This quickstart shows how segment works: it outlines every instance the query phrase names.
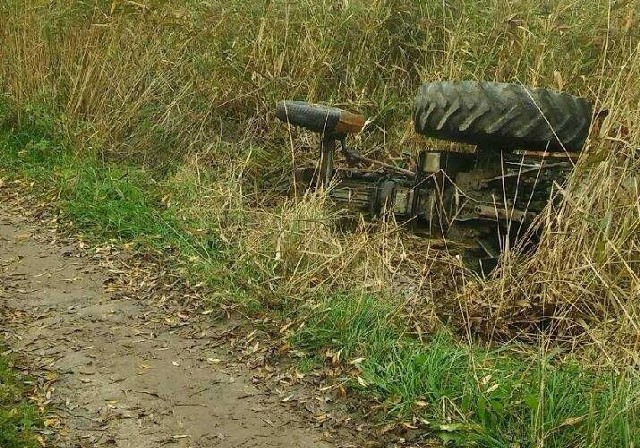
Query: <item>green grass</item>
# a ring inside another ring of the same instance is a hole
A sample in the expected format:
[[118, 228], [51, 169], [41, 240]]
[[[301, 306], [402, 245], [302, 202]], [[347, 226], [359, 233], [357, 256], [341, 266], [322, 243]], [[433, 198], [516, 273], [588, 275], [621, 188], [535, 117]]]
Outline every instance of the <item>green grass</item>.
[[122, 168], [101, 163], [93, 156], [78, 157], [66, 149], [64, 145], [49, 137], [38, 135], [28, 128], [20, 132], [6, 132], [0, 136], [0, 145], [4, 146], [0, 158], [0, 166], [8, 170], [12, 167], [21, 167], [15, 174], [8, 171], [8, 175], [18, 176], [35, 181], [55, 191], [61, 200], [62, 208], [67, 218], [96, 237], [105, 238], [133, 239], [144, 237], [152, 238], [164, 232], [168, 232], [168, 226], [158, 214], [157, 198], [151, 194], [153, 190], [147, 187], [147, 183], [151, 181], [143, 170]]
[[462, 344], [446, 333], [435, 334], [423, 343], [406, 334], [406, 327], [397, 316], [397, 310], [388, 302], [366, 295], [345, 295], [329, 297], [323, 305], [304, 318], [305, 325], [293, 338], [294, 345], [311, 353], [324, 354], [328, 348], [340, 354], [346, 362], [357, 360], [358, 373], [344, 376], [342, 381], [359, 391], [361, 396], [382, 403], [386, 418], [409, 419], [414, 416], [420, 417], [425, 430], [439, 435], [444, 440], [453, 441], [466, 446], [471, 443], [486, 447], [553, 447], [583, 446], [594, 447], [631, 447], [640, 440], [640, 376], [631, 370], [617, 375], [584, 367], [569, 357], [565, 359], [556, 353], [536, 352], [521, 346], [507, 345], [498, 349], [482, 349], [477, 345]]
[[27, 402], [26, 395], [29, 388], [25, 383], [25, 379], [15, 370], [9, 359], [0, 354], [0, 448], [33, 448], [40, 446], [37, 441], [35, 431], [41, 424], [41, 415], [38, 410]]
[[[161, 205], [161, 188], [155, 185], [151, 173], [143, 169], [115, 163], [106, 163], [98, 159], [95, 153], [74, 154], [56, 133], [55, 118], [42, 116], [38, 119], [32, 119], [15, 130], [2, 123], [2, 107], [0, 107], [0, 166], [8, 177], [20, 178], [34, 182], [51, 193], [59, 200], [58, 205], [66, 218], [95, 239], [143, 240], [147, 242], [158, 240], [173, 243], [185, 235], [175, 235], [173, 218], [164, 213], [166, 208]], [[26, 111], [38, 109], [34, 107]]]
[[[227, 291], [226, 298], [233, 297], [234, 301], [242, 302], [248, 309], [260, 309], [258, 302], [233, 285], [244, 284], [251, 271], [245, 266], [234, 267], [242, 271], [234, 277], [227, 267], [234, 262], [229, 259], [229, 247], [207, 223], [183, 217], [179, 208], [163, 203], [162, 199], [178, 192], [189, 193], [190, 185], [169, 185], [154, 178], [157, 173], [136, 166], [100, 160], [96, 154], [89, 152], [79, 155], [70, 150], [69, 145], [56, 134], [55, 119], [47, 116], [40, 108], [34, 107], [29, 109], [39, 111], [40, 118], [30, 120], [15, 130], [2, 121], [3, 114], [8, 112], [0, 106], [0, 172], [6, 178], [23, 180], [34, 185], [34, 193], [54, 198], [53, 205], [59, 210], [64, 219], [93, 242], [115, 241], [132, 243], [139, 247], [163, 252], [167, 259], [180, 267], [187, 276], [198, 276], [197, 281], [204, 281], [213, 287]], [[207, 232], [196, 232], [205, 226]]]

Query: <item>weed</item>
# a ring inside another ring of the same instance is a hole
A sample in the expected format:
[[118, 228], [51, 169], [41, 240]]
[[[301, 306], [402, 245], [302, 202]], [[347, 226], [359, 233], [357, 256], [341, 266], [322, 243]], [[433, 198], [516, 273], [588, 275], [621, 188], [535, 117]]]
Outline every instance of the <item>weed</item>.
[[294, 345], [322, 357], [327, 348], [339, 353], [345, 363], [357, 366], [355, 372], [346, 368], [342, 382], [349, 384], [367, 399], [377, 401], [388, 416], [404, 419], [416, 416], [427, 432], [436, 433], [445, 440], [491, 447], [534, 446], [564, 447], [568, 446], [623, 447], [633, 446], [640, 436], [640, 378], [631, 370], [619, 376], [581, 366], [577, 361], [543, 349], [539, 354], [527, 354], [514, 346], [506, 346], [500, 349], [482, 349], [476, 345], [460, 344], [450, 333], [438, 333], [421, 342], [406, 334], [405, 328], [398, 319], [398, 307], [367, 295], [344, 294], [330, 297], [303, 319], [304, 325], [293, 336]]
[[40, 446], [36, 438], [35, 431], [41, 424], [41, 414], [36, 408], [29, 404], [26, 398], [29, 387], [25, 385], [25, 380], [15, 369], [7, 357], [0, 355], [0, 446], [8, 448], [33, 448]]

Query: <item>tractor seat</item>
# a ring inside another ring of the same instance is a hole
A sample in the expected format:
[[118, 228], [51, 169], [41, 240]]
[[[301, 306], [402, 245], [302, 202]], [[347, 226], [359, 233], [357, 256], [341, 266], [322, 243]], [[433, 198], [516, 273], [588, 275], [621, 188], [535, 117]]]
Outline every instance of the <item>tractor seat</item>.
[[339, 138], [349, 134], [359, 133], [365, 125], [365, 116], [349, 112], [338, 108], [310, 103], [302, 101], [282, 101], [277, 104], [276, 111], [276, 115], [279, 119], [292, 125], [302, 127], [315, 132]]

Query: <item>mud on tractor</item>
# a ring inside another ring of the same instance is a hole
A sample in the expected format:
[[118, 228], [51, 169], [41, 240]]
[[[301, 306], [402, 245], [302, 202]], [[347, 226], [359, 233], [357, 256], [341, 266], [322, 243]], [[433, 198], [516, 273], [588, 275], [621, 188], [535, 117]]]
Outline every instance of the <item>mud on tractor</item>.
[[[412, 223], [413, 228], [430, 236], [461, 242], [466, 259], [486, 272], [492, 269], [504, 247], [520, 243], [535, 243], [535, 232], [529, 232], [531, 225], [549, 202], [557, 185], [561, 185], [571, 171], [588, 135], [592, 118], [592, 106], [586, 99], [543, 88], [529, 88], [521, 85], [489, 82], [445, 82], [427, 83], [420, 88], [413, 107], [413, 127], [418, 134], [475, 146], [474, 152], [440, 151], [433, 149], [421, 150], [407, 169], [365, 157], [347, 145], [347, 136], [363, 132], [366, 117], [337, 108], [298, 101], [283, 101], [277, 104], [276, 117], [291, 125], [305, 128], [320, 135], [319, 156], [316, 166], [302, 169], [300, 175], [313, 188], [326, 188], [329, 197], [371, 217], [384, 217], [391, 213], [399, 220]], [[344, 163], [335, 166], [338, 146]]]

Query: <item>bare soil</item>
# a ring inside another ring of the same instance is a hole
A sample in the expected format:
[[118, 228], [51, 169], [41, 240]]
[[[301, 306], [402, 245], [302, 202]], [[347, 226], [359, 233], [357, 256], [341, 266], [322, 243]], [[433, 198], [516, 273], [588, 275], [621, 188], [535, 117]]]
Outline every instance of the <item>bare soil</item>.
[[189, 331], [176, 331], [152, 302], [109, 292], [109, 274], [93, 257], [83, 256], [54, 240], [52, 230], [24, 218], [10, 205], [0, 203], [0, 315], [3, 319], [2, 333], [13, 351], [23, 354], [39, 373], [39, 385], [42, 391], [41, 404], [50, 403], [48, 420], [48, 446], [72, 448], [89, 447], [147, 448], [155, 447], [330, 447], [320, 430], [283, 403], [276, 395], [256, 387], [249, 369], [233, 357], [223, 341], [229, 325], [203, 318]]

